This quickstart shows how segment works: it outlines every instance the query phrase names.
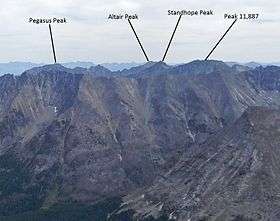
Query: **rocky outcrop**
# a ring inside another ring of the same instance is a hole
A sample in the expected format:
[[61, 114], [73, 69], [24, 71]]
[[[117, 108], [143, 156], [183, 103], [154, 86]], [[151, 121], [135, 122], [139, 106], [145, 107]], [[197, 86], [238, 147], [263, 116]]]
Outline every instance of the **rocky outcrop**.
[[279, 186], [280, 178], [279, 149], [280, 139], [280, 111], [261, 107], [250, 108], [232, 125], [226, 128], [221, 132], [209, 137], [205, 143], [193, 146], [190, 151], [186, 152], [179, 162], [166, 173], [161, 179], [156, 181], [148, 190], [143, 190], [135, 195], [127, 196], [122, 209], [116, 213], [116, 217], [120, 216], [128, 208], [138, 212], [130, 219], [144, 219], [150, 216], [157, 218], [165, 216], [175, 220], [279, 220], [279, 211], [278, 207], [280, 200], [279, 196], [280, 192]]

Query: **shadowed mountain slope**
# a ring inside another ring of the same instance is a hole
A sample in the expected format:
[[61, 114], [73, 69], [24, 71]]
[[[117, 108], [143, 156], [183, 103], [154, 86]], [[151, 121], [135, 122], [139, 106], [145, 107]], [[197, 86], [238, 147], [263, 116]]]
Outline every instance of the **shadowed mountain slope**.
[[280, 103], [279, 90], [280, 68], [276, 67], [257, 68], [253, 70], [237, 71], [221, 62], [213, 61], [196, 61], [180, 66], [168, 66], [161, 62], [126, 70], [125, 74], [110, 71], [100, 66], [88, 69], [81, 68], [69, 69], [59, 65], [51, 65], [32, 69], [19, 76], [7, 75], [0, 77], [0, 190], [0, 215], [5, 216], [19, 214], [29, 211], [36, 211], [65, 203], [79, 203], [90, 205], [101, 202], [109, 198], [117, 198], [119, 202], [122, 197], [151, 186], [177, 165], [182, 156], [192, 151], [194, 146], [200, 147], [211, 137], [233, 124], [249, 106], [277, 108]]

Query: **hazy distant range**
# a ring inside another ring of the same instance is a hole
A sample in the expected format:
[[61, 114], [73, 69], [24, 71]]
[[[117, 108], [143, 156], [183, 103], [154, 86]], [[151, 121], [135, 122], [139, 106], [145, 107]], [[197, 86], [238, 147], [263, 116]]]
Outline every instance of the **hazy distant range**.
[[[7, 63], [0, 63], [0, 75], [8, 74], [8, 73], [16, 75], [19, 75], [25, 71], [34, 67], [42, 66], [46, 64], [44, 63], [20, 62], [9, 62]], [[112, 71], [116, 71], [120, 70], [127, 69], [138, 66], [143, 64], [144, 63], [131, 62], [129, 63], [102, 63], [101, 65], [106, 68]], [[73, 68], [78, 67], [89, 68], [93, 66], [94, 66], [98, 65], [92, 62], [85, 62], [78, 61], [74, 62], [60, 63], [64, 66], [68, 68]], [[253, 62], [245, 63], [231, 62], [227, 62], [227, 64], [231, 66], [235, 64], [241, 64], [249, 67], [254, 68], [258, 66], [262, 66], [273, 65], [280, 66], [280, 62], [276, 63], [259, 63]], [[175, 65], [177, 64], [172, 64]]]

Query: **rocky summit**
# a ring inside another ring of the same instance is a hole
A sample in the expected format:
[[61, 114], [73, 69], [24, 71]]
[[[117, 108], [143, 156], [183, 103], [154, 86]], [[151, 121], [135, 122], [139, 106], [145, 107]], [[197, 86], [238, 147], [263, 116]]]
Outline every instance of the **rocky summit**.
[[9, 74], [0, 77], [0, 220], [59, 220], [123, 221], [127, 220], [151, 221], [176, 220], [180, 221], [207, 220], [280, 220], [280, 188], [280, 154], [278, 148], [280, 144], [280, 67], [272, 66], [251, 68], [238, 65], [230, 66], [220, 61], [194, 61], [189, 63], [175, 66], [170, 66], [162, 62], [153, 62], [121, 71], [111, 71], [101, 66], [70, 69], [58, 64], [33, 68], [17, 76]]

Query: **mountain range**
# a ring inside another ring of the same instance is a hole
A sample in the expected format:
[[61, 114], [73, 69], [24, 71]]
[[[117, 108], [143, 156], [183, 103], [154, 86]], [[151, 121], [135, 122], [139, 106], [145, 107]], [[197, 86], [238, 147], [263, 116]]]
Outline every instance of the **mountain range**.
[[[25, 71], [32, 68], [42, 66], [47, 64], [42, 63], [22, 62], [10, 62], [8, 63], [0, 63], [0, 75], [9, 74], [19, 75]], [[116, 71], [126, 69], [140, 65], [142, 64], [140, 63], [130, 62], [132, 63], [104, 63], [101, 65], [113, 71]], [[68, 68], [77, 68], [75, 67], [89, 68], [93, 66], [96, 66], [96, 64], [92, 62], [82, 62], [78, 61], [76, 62], [72, 62], [62, 63], [62, 65]]]
[[[42, 63], [22, 62], [9, 62], [7, 63], [0, 63], [0, 76], [6, 74], [10, 74], [19, 75], [25, 71], [32, 68], [42, 66], [47, 64]], [[102, 66], [114, 72], [115, 71], [122, 71], [126, 69], [130, 69], [130, 68], [139, 66], [144, 64], [145, 63], [128, 62], [126, 63], [105, 63], [99, 64]], [[71, 62], [61, 63], [62, 66], [72, 69], [77, 67], [86, 68], [97, 66], [96, 64], [92, 62], [87, 62], [77, 61], [75, 62]], [[230, 66], [239, 65], [245, 66], [251, 68], [255, 68], [259, 66], [270, 66], [268, 65], [280, 66], [280, 63], [262, 63], [250, 62], [246, 63], [230, 62], [226, 62], [226, 64]], [[182, 64], [171, 64], [175, 66], [181, 65]]]
[[0, 220], [93, 220], [124, 221], [128, 220], [157, 221], [176, 220], [180, 221], [207, 220], [279, 220], [280, 172], [279, 146], [280, 142], [280, 66], [250, 67], [238, 64], [229, 65], [221, 61], [197, 61], [171, 66], [161, 62], [150, 62], [127, 69], [112, 71], [102, 66], [68, 68], [59, 64], [36, 67], [25, 71], [20, 75], [7, 74], [0, 76]]

